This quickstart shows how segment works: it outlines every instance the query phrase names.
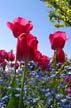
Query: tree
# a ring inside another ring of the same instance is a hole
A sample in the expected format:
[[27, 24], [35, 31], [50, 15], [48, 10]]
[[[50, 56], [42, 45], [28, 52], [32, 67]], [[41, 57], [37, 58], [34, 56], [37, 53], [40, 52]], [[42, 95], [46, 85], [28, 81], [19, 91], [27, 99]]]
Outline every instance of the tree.
[[62, 27], [66, 26], [71, 27], [71, 0], [40, 0], [44, 2], [45, 2], [46, 5], [49, 9], [49, 17], [51, 22], [53, 22], [55, 27]]

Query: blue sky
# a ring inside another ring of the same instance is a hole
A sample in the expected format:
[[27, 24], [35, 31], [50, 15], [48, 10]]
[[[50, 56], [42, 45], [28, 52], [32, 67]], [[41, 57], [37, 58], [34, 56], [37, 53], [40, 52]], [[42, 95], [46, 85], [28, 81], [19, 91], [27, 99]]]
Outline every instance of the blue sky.
[[[49, 34], [54, 32], [58, 30], [65, 31], [67, 35], [67, 38], [71, 37], [71, 33], [70, 35], [71, 29], [69, 28], [58, 28], [60, 29], [55, 28], [51, 22], [49, 21], [48, 14], [48, 9], [44, 4], [44, 3], [39, 0], [1, 0], [0, 3], [0, 49], [5, 49], [7, 51], [11, 51], [9, 50], [13, 49], [15, 53], [16, 47], [16, 42], [17, 40], [13, 37], [12, 33], [9, 29], [6, 24], [7, 21], [11, 21], [15, 18], [19, 16], [26, 18], [29, 20], [31, 20], [33, 24], [33, 31], [32, 29], [31, 33], [36, 36], [39, 42], [38, 47], [39, 50], [44, 54], [50, 57], [52, 57], [53, 53], [53, 49], [52, 51], [51, 48], [49, 40]], [[70, 51], [71, 45], [71, 39], [67, 41], [64, 48], [65, 53], [67, 54], [70, 59], [71, 56], [71, 49]]]

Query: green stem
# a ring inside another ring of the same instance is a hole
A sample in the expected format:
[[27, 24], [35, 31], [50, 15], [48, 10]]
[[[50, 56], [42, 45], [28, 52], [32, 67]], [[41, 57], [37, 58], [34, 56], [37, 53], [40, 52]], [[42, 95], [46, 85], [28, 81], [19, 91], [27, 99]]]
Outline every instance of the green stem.
[[8, 104], [8, 108], [16, 108], [16, 104], [14, 103], [16, 103], [15, 94], [15, 90], [17, 86], [16, 77], [16, 60], [15, 60], [14, 73], [14, 75], [11, 85], [12, 88], [9, 94], [11, 94], [11, 98], [9, 100]]
[[11, 86], [15, 89], [17, 87], [14, 85], [18, 84], [16, 82], [16, 64], [17, 60], [15, 60], [14, 71], [14, 75]]
[[25, 83], [25, 75], [27, 70], [26, 67], [26, 62], [25, 64], [24, 71], [22, 83], [21, 88], [19, 100], [19, 108], [24, 108], [25, 106], [24, 105], [23, 98], [24, 94], [23, 90]]

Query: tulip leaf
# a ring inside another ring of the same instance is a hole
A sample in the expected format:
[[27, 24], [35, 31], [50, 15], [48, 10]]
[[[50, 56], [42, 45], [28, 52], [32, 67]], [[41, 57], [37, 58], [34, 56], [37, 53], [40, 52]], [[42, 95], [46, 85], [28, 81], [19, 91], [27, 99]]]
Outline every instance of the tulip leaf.
[[16, 102], [16, 98], [15, 97], [11, 97], [8, 103], [8, 108], [18, 108]]

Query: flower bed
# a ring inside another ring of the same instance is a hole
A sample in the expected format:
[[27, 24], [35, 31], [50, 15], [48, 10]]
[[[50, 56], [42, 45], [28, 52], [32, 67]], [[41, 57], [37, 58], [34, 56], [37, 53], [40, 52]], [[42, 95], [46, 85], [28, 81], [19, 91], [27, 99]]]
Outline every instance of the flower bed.
[[18, 17], [12, 22], [7, 22], [8, 27], [10, 28], [15, 38], [17, 38], [16, 54], [13, 54], [13, 51], [7, 52], [4, 50], [0, 50], [0, 108], [71, 108], [71, 65], [71, 61], [67, 59], [65, 55], [63, 50], [66, 40], [66, 33], [62, 31], [58, 31], [52, 34], [50, 34], [49, 38], [51, 45], [52, 50], [54, 50], [54, 54], [52, 58], [51, 59], [47, 56], [42, 54], [38, 49], [38, 42], [37, 38], [30, 33], [33, 27], [32, 22], [20, 17]]

